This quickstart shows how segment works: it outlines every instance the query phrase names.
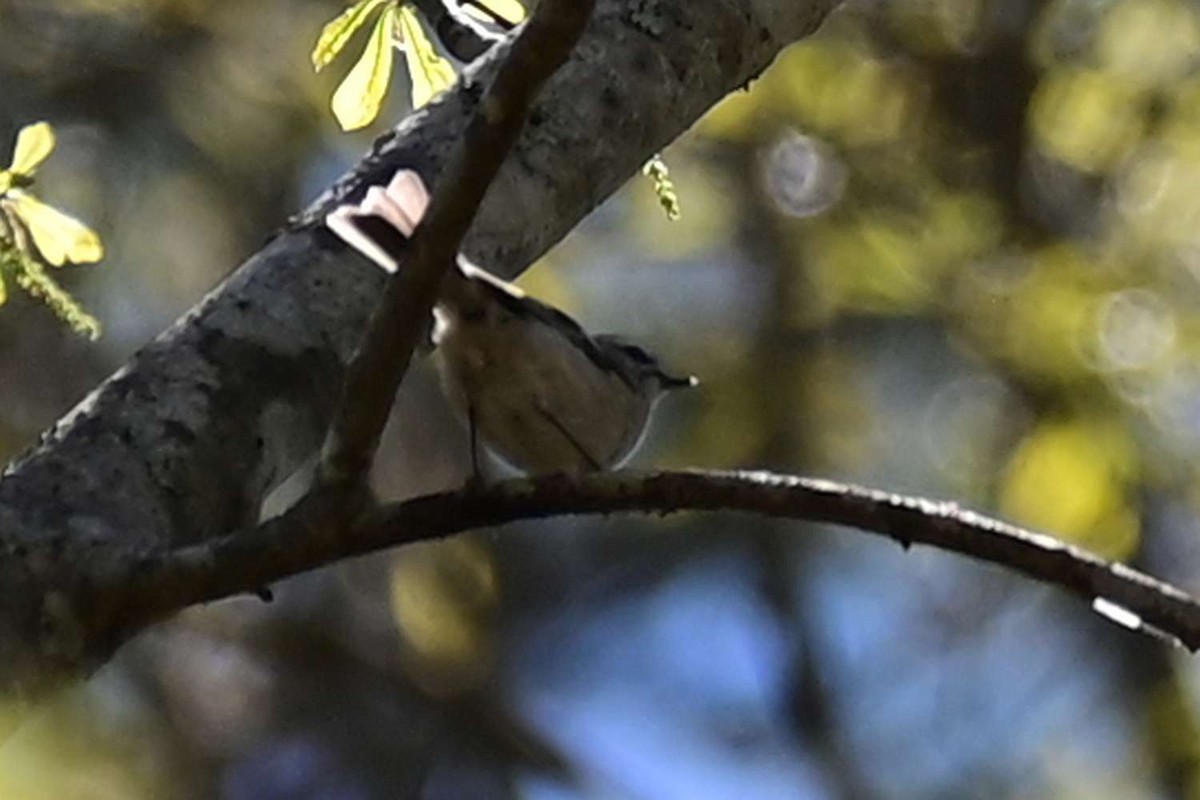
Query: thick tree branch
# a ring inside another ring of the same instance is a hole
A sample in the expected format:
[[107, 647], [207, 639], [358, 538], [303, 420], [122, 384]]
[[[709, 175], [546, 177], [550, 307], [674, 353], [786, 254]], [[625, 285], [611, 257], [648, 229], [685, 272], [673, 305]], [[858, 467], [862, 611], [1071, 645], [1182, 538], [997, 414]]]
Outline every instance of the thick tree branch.
[[192, 604], [236, 594], [337, 560], [401, 544], [438, 538], [473, 529], [550, 516], [628, 512], [664, 514], [686, 511], [741, 511], [773, 517], [837, 524], [886, 535], [904, 545], [923, 544], [990, 562], [1068, 591], [1092, 604], [1098, 597], [1137, 615], [1150, 632], [1166, 633], [1192, 650], [1200, 649], [1200, 603], [1177, 588], [1053, 538], [966, 510], [953, 503], [906, 496], [830, 481], [759, 472], [692, 472], [638, 474], [634, 472], [531, 478], [425, 496], [385, 507], [334, 541], [292, 514], [266, 523], [258, 528], [144, 563], [132, 580], [150, 616], [168, 614]]
[[[210, 539], [254, 524], [264, 495], [318, 448], [335, 406], [347, 365], [380, 294], [384, 276], [378, 270], [345, 256], [318, 222], [337, 204], [388, 178], [399, 166], [416, 165], [431, 186], [479, 100], [479, 85], [493, 74], [504, 54], [498, 46], [456, 91], [406, 120], [355, 169], [182, 320], [147, 347], [67, 416], [0, 480], [0, 689], [39, 689], [105, 661], [127, 628], [120, 617], [131, 608], [127, 594], [108, 585], [98, 592], [96, 575], [121, 573], [132, 561]], [[465, 248], [476, 260], [504, 276], [513, 276], [570, 230], [583, 216], [715, 102], [759, 73], [783, 46], [813, 31], [836, 0], [600, 0], [581, 44], [543, 91], [517, 146], [489, 191]]]
[[581, 35], [593, 9], [595, 0], [543, 0], [512, 46], [453, 153], [425, 217], [414, 234], [404, 266], [390, 280], [363, 345], [348, 370], [339, 409], [327, 438], [320, 476], [322, 487], [363, 488], [398, 388], [414, 352], [427, 329], [427, 322], [441, 285], [456, 256], [486, 192], [518, 138], [532, 104], [544, 83], [565, 61]]

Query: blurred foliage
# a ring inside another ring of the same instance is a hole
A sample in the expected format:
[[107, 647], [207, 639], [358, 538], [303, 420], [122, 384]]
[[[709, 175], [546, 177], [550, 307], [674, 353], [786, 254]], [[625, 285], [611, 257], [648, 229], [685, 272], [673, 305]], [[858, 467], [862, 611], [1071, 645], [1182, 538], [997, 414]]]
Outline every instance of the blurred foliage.
[[[1052, 531], [1061, 537], [1078, 540], [1108, 558], [1121, 559], [1134, 555], [1139, 532], [1137, 518], [1131, 511], [1126, 482], [1137, 472], [1125, 431], [1111, 428], [1111, 423], [1094, 424], [1077, 419], [1065, 424], [1046, 423], [1030, 433], [1014, 454], [1002, 487], [1001, 508], [1011, 516], [1043, 530]], [[1054, 502], [1045, 502], [1048, 494]]]
[[[136, 800], [160, 797], [162, 791], [170, 791], [161, 751], [155, 753], [153, 720], [132, 715], [114, 725], [113, 716], [104, 712], [105, 700], [94, 692], [73, 689], [54, 701], [25, 724], [7, 740], [0, 756], [0, 795], [21, 800], [51, 800], [65, 798], [95, 798], [99, 800]], [[100, 725], [91, 724], [97, 718], [105, 721]]]
[[489, 551], [473, 538], [464, 537], [440, 546], [417, 546], [397, 557], [392, 567], [389, 584], [392, 614], [403, 635], [414, 681], [435, 694], [459, 694], [487, 676], [493, 666], [489, 641], [493, 624], [492, 616], [498, 603], [498, 576]]
[[[531, 293], [569, 309], [591, 329], [625, 333], [702, 379], [700, 391], [666, 402], [639, 463], [681, 466], [764, 466], [955, 498], [1200, 589], [1200, 151], [1200, 6], [1190, 0], [864, 0], [847, 6], [669, 149], [671, 190], [657, 162], [522, 279]], [[285, 583], [270, 607], [244, 597], [190, 612], [132, 643], [117, 661], [0, 756], [0, 797], [686, 797], [691, 798], [1200, 797], [1197, 668], [1024, 581], [929, 551], [902, 552], [864, 537], [744, 518], [692, 515], [666, 520], [562, 520], [487, 532], [356, 561]], [[0, 0], [0, 131], [52, 118], [63, 145], [38, 171], [39, 190], [105, 231], [106, 269], [62, 272], [64, 286], [106, 322], [106, 339], [86, 347], [19, 292], [0, 315], [0, 448], [12, 456], [105, 374], [187, 308], [370, 143], [369, 135], [343, 135], [328, 117], [328, 100], [342, 90], [389, 123], [422, 98], [416, 48], [405, 49], [413, 92], [385, 92], [397, 35], [439, 46], [405, 3], [303, 0]], [[469, 468], [465, 436], [426, 368], [405, 384], [375, 481], [384, 497], [436, 490], [461, 482]], [[301, 69], [318, 32], [336, 14], [311, 57], [318, 64], [358, 51], [355, 81]], [[461, 3], [463, 13], [512, 13], [494, 1]], [[670, 196], [688, 205], [676, 223], [661, 212]]]
[[[1200, 18], [1193, 3], [1169, 0], [1045, 3], [1024, 11], [987, 3], [913, 0], [888, 4], [887, 11], [845, 13], [820, 36], [791, 48], [751, 91], [728, 98], [706, 119], [701, 132], [719, 142], [764, 147], [795, 128], [824, 140], [847, 173], [842, 193], [824, 214], [796, 213], [778, 223], [806, 277], [808, 325], [823, 325], [850, 315], [918, 316], [938, 321], [988, 369], [1005, 373], [1034, 409], [1057, 421], [1031, 426], [996, 477], [1001, 506], [1015, 518], [1115, 555], [1136, 553], [1140, 447], [1157, 450], [1175, 438], [1156, 401], [1164, 379], [1188, 369], [1195, 349], [1197, 230], [1188, 155], [1200, 130], [1192, 105]], [[822, 169], [813, 165], [802, 179], [817, 183]]]

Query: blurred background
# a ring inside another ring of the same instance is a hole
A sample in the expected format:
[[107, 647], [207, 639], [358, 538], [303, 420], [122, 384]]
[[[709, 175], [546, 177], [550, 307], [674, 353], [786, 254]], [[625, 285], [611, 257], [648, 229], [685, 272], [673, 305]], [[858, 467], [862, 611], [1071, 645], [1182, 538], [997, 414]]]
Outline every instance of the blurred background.
[[[667, 400], [638, 465], [776, 468], [951, 499], [1041, 529], [1200, 591], [1200, 4], [1191, 0], [897, 0], [851, 4], [745, 91], [729, 98], [665, 153], [683, 205], [682, 220], [667, 222], [647, 179], [636, 178], [521, 280], [526, 289], [575, 313], [589, 329], [623, 332], [703, 380], [699, 390]], [[1195, 661], [1106, 624], [1060, 593], [963, 559], [842, 530], [715, 514], [660, 519], [577, 519], [513, 526], [345, 563], [279, 585], [273, 604], [242, 598], [194, 609], [138, 638], [88, 684], [70, 692], [0, 749], [0, 798], [459, 799], [990, 798], [1200, 798], [1200, 670]], [[106, 328], [97, 344], [74, 336], [42, 306], [16, 291], [0, 311], [0, 454], [11, 459], [90, 388], [190, 306], [357, 157], [407, 102], [402, 68], [380, 126], [353, 136], [338, 133], [327, 104], [351, 57], [315, 77], [307, 54], [337, 0], [0, 0], [0, 151], [24, 124], [47, 118], [59, 131], [59, 150], [38, 173], [40, 197], [85, 219], [105, 237], [106, 261], [56, 273]], [[468, 470], [466, 438], [425, 366], [407, 381], [375, 480], [381, 494], [401, 497], [460, 484]]]

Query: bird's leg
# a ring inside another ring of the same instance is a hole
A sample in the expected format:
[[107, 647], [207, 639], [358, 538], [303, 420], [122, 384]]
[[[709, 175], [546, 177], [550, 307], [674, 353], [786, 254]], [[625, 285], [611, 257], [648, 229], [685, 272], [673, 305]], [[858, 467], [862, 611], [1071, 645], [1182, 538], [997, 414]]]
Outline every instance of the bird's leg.
[[475, 407], [473, 403], [467, 402], [467, 414], [470, 444], [471, 468], [471, 473], [468, 479], [468, 487], [482, 487], [485, 483], [479, 456], [478, 430]]

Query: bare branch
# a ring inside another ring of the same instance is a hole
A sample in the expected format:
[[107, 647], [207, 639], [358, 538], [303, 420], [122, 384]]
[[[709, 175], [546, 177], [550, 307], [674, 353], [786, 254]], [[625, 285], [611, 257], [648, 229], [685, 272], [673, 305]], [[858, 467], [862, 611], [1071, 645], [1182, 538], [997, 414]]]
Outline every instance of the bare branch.
[[426, 496], [386, 507], [337, 539], [322, 536], [290, 514], [251, 531], [187, 549], [147, 565], [133, 580], [134, 593], [146, 597], [146, 610], [161, 616], [188, 605], [240, 593], [327, 563], [405, 543], [434, 539], [472, 529], [549, 516], [627, 512], [665, 514], [686, 511], [740, 511], [775, 517], [843, 525], [888, 536], [905, 546], [924, 544], [990, 562], [1070, 592], [1092, 604], [1098, 598], [1136, 615], [1152, 632], [1161, 631], [1193, 650], [1200, 648], [1200, 604], [1184, 592], [1126, 566], [1110, 562], [1044, 534], [1034, 532], [943, 502], [890, 493], [841, 483], [760, 472], [624, 472], [524, 479]]

